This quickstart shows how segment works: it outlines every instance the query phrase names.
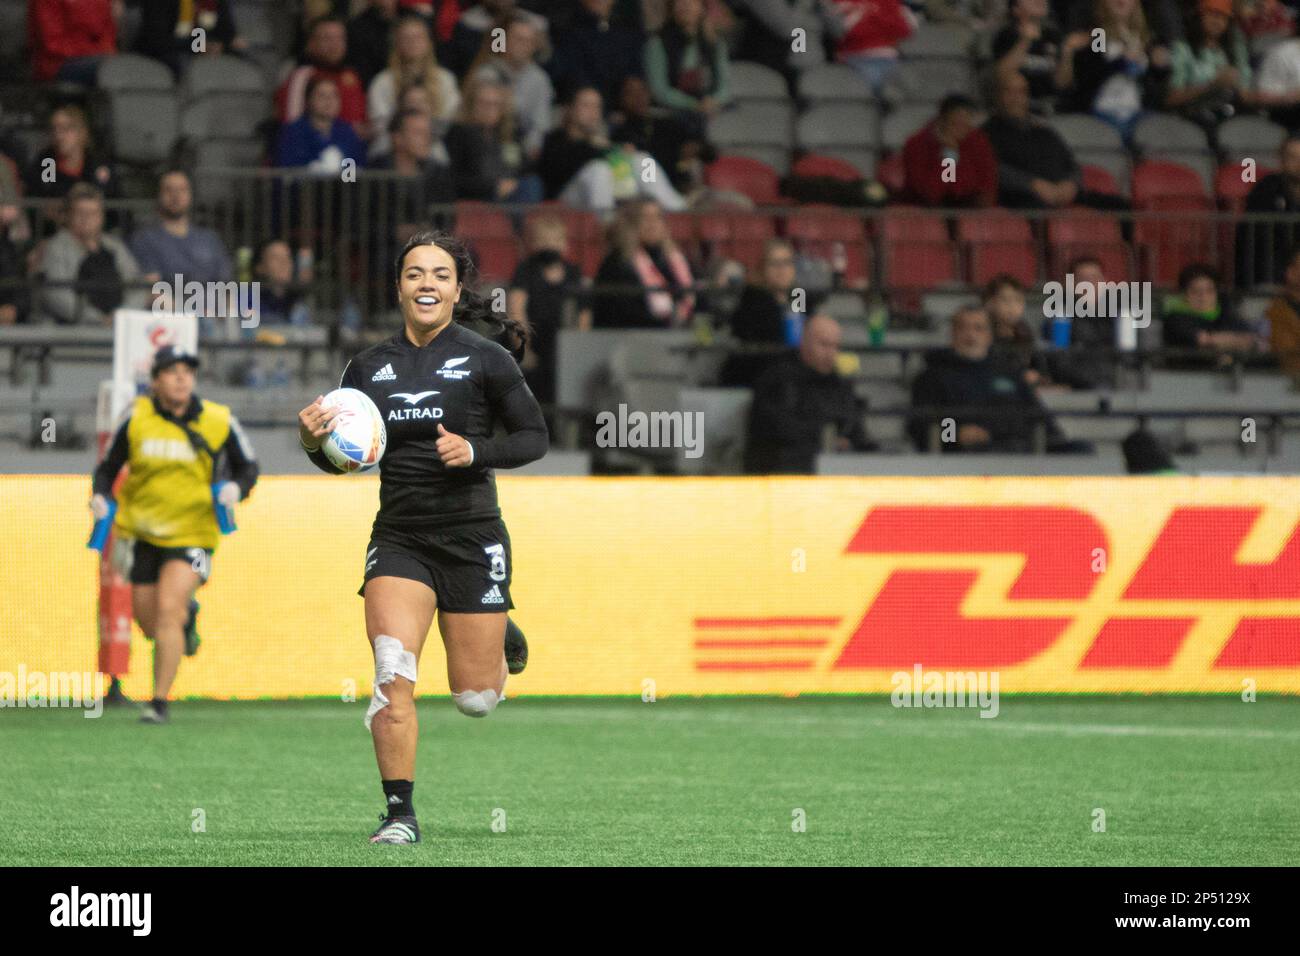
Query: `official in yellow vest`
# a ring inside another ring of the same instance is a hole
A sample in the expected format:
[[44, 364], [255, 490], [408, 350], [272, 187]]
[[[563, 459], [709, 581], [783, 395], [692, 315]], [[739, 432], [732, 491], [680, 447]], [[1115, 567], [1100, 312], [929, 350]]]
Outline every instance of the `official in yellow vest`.
[[132, 585], [133, 614], [146, 636], [154, 642], [154, 695], [141, 720], [150, 723], [167, 723], [167, 700], [183, 653], [190, 656], [198, 649], [196, 589], [207, 580], [219, 536], [216, 507], [231, 507], [248, 496], [257, 480], [259, 470], [250, 444], [229, 407], [200, 399], [194, 392], [198, 358], [169, 345], [157, 351], [151, 370], [152, 394], [137, 398], [118, 427], [106, 455], [94, 472], [91, 510], [97, 520], [108, 515], [115, 482], [123, 465], [130, 468], [118, 495], [114, 525], [115, 559]]

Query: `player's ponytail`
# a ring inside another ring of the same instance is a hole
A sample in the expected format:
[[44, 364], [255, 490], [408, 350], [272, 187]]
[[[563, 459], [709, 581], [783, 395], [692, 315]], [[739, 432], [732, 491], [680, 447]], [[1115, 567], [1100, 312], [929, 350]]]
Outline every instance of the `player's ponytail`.
[[508, 349], [518, 359], [522, 358], [524, 344], [529, 339], [529, 329], [503, 311], [497, 311], [477, 289], [478, 272], [467, 245], [449, 233], [434, 231], [424, 231], [411, 236], [401, 251], [396, 262], [396, 273], [400, 278], [407, 254], [414, 248], [425, 245], [432, 245], [444, 250], [453, 260], [461, 290], [460, 298], [453, 311], [452, 320], [480, 331], [486, 326], [490, 330], [487, 335]]

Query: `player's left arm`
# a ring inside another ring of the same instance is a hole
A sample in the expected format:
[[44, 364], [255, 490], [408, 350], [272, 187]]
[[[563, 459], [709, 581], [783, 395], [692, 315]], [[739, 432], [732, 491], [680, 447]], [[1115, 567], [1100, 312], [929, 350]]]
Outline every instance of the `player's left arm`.
[[549, 435], [541, 407], [528, 387], [516, 362], [503, 348], [493, 348], [484, 355], [484, 391], [494, 420], [501, 422], [506, 434], [469, 438], [453, 435], [439, 425], [438, 451], [445, 465], [452, 467], [506, 468], [518, 467], [544, 457], [549, 445]]

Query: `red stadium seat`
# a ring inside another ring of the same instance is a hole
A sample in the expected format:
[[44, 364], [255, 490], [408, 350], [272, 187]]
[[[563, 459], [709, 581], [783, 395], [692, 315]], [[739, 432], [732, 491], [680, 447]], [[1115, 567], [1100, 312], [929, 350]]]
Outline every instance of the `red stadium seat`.
[[1157, 199], [1155, 208], [1146, 211], [1146, 217], [1139, 213], [1134, 232], [1135, 244], [1139, 250], [1142, 278], [1157, 285], [1171, 287], [1176, 285], [1179, 272], [1187, 265], [1193, 262], [1215, 259], [1212, 240], [1212, 223], [1201, 215], [1205, 210], [1205, 201], [1195, 197], [1167, 197]]
[[1086, 164], [1081, 167], [1082, 175], [1082, 188], [1087, 191], [1109, 195], [1122, 196], [1123, 191], [1110, 171], [1100, 166]]
[[791, 171], [793, 175], [808, 177], [828, 177], [848, 181], [855, 181], [862, 178], [862, 173], [852, 164], [838, 158], [811, 153], [796, 161]]
[[882, 237], [886, 242], [907, 241], [930, 242], [947, 242], [949, 238], [947, 221], [943, 215], [921, 207], [911, 206], [897, 206], [888, 208], [881, 217], [879, 223]]
[[999, 274], [1011, 274], [1027, 287], [1038, 285], [1039, 275], [1036, 246], [1030, 241], [1016, 242], [976, 242], [969, 245], [967, 251], [969, 267], [969, 281], [976, 285], [983, 285]]
[[1055, 216], [1048, 221], [1047, 240], [1049, 247], [1064, 243], [1077, 244], [1092, 242], [1097, 243], [1117, 243], [1122, 241], [1121, 228], [1117, 218], [1096, 212], [1079, 210]]
[[964, 215], [957, 218], [957, 237], [962, 242], [998, 242], [1002, 243], [1029, 242], [1033, 240], [1030, 225], [1027, 220], [1010, 212], [995, 210], [969, 215]]
[[699, 214], [694, 218], [700, 246], [700, 261], [705, 264], [721, 258], [735, 259], [749, 268], [756, 266], [761, 259], [764, 244], [777, 234], [771, 216], [742, 210]]
[[557, 201], [545, 201], [531, 208], [526, 215], [525, 220], [527, 225], [537, 219], [558, 218], [566, 225], [567, 257], [578, 265], [585, 276], [593, 277], [598, 268], [604, 252], [603, 231], [599, 220], [595, 214], [573, 208]]
[[772, 205], [781, 203], [778, 187], [779, 176], [768, 164], [745, 157], [723, 155], [705, 169], [705, 181], [711, 188], [728, 190], [741, 193], [760, 205]]
[[1132, 255], [1129, 245], [1121, 241], [1105, 242], [1084, 241], [1080, 242], [1049, 243], [1049, 271], [1052, 278], [1059, 279], [1074, 260], [1084, 256], [1096, 259], [1101, 263], [1103, 273], [1108, 281], [1131, 281], [1133, 277]]
[[870, 280], [871, 258], [865, 221], [856, 215], [830, 206], [815, 205], [803, 207], [789, 215], [785, 222], [785, 236], [805, 255], [830, 261], [834, 261], [837, 245], [841, 246], [845, 261], [844, 281], [851, 287], [858, 288], [865, 287]]
[[892, 290], [910, 290], [922, 292], [944, 285], [956, 284], [960, 279], [955, 245], [949, 241], [904, 240], [895, 242], [885, 242], [883, 250], [886, 264], [885, 279], [888, 288]]
[[458, 202], [456, 206], [456, 230], [458, 235], [466, 241], [475, 255], [480, 274], [489, 279], [511, 279], [518, 263], [519, 251], [513, 225], [508, 215], [484, 203], [472, 202]]
[[1205, 187], [1199, 174], [1191, 168], [1178, 163], [1161, 160], [1150, 160], [1139, 163], [1133, 173], [1133, 201], [1138, 208], [1155, 208], [1161, 201], [1172, 197], [1181, 200], [1196, 198], [1203, 200], [1208, 208], [1210, 198], [1205, 195]]
[[1238, 163], [1225, 163], [1216, 171], [1215, 186], [1215, 194], [1221, 209], [1236, 213], [1244, 211], [1246, 198], [1259, 180], [1276, 170], [1257, 167], [1254, 180], [1248, 181], [1243, 180], [1243, 167]]

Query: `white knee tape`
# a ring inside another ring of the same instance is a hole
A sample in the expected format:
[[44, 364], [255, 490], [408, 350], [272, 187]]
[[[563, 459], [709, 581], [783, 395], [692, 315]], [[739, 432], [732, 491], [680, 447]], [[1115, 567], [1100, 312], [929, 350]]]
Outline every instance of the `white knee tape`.
[[374, 652], [376, 673], [371, 701], [364, 719], [365, 726], [369, 731], [373, 716], [389, 704], [389, 700], [382, 691], [381, 686], [392, 682], [398, 676], [404, 677], [414, 684], [417, 680], [417, 663], [414, 653], [406, 650], [398, 639], [387, 635], [378, 635], [374, 642]]
[[482, 691], [464, 691], [452, 695], [455, 705], [460, 712], [470, 717], [484, 717], [493, 711], [504, 698], [504, 694], [498, 695], [496, 691], [490, 689]]

